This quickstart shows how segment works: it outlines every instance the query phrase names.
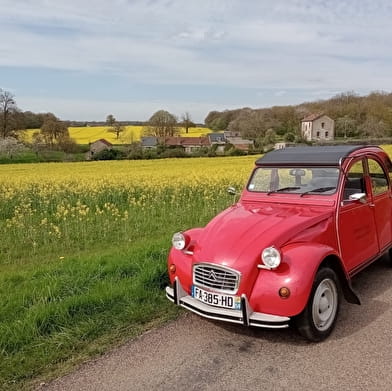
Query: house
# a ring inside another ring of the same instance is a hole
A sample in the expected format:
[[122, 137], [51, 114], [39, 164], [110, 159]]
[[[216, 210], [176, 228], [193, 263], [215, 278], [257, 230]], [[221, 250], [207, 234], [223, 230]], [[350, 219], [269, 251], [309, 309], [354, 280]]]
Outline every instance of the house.
[[207, 134], [207, 136], [211, 144], [211, 145], [218, 144], [225, 144], [226, 140], [225, 135], [223, 132], [213, 132], [215, 133], [211, 133]]
[[141, 137], [141, 145], [143, 149], [152, 149], [156, 148], [159, 142], [158, 137], [152, 136], [147, 136], [145, 137]]
[[226, 142], [234, 146], [236, 149], [241, 150], [247, 152], [251, 149], [252, 149], [254, 145], [254, 141], [252, 140], [243, 139], [242, 137], [234, 136], [234, 137], [228, 136], [230, 137], [226, 137]]
[[215, 146], [215, 152], [218, 154], [224, 154], [225, 147], [226, 143], [226, 139], [224, 133], [220, 132], [214, 132], [216, 133], [211, 133], [207, 134], [207, 136], [210, 142], [211, 146]]
[[90, 144], [90, 149], [86, 154], [86, 160], [90, 160], [94, 157], [93, 156], [100, 152], [104, 150], [109, 150], [113, 148], [113, 145], [108, 141], [104, 139], [99, 139]]
[[183, 149], [185, 153], [190, 154], [199, 150], [203, 147], [210, 147], [211, 143], [207, 137], [167, 137], [161, 141], [165, 146], [170, 147], [178, 147]]
[[301, 133], [304, 139], [308, 141], [329, 141], [334, 139], [334, 120], [329, 117], [323, 113], [319, 113], [315, 114], [311, 114], [301, 120]]

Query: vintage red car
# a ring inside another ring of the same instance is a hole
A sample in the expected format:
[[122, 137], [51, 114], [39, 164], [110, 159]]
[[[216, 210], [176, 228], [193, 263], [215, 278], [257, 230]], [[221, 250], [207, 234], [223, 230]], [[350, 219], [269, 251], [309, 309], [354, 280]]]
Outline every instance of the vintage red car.
[[351, 281], [353, 276], [392, 248], [392, 195], [389, 175], [392, 165], [388, 156], [381, 148], [373, 146], [310, 146], [285, 148], [268, 153], [259, 159], [238, 202], [219, 214], [203, 228], [196, 228], [174, 234], [168, 260], [168, 270], [171, 286], [166, 288], [166, 296], [176, 304], [207, 318], [258, 327], [283, 328], [293, 323], [304, 337], [313, 341], [321, 341], [329, 335], [335, 325], [342, 296], [350, 303], [360, 304], [360, 300], [352, 288]]

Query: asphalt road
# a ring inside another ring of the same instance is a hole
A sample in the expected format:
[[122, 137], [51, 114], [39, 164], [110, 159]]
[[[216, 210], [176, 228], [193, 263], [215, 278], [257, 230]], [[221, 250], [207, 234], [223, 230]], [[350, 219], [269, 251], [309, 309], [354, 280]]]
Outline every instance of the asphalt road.
[[46, 391], [65, 390], [101, 391], [144, 390], [182, 390], [374, 390], [392, 390], [391, 352], [392, 330], [392, 269], [383, 258], [356, 277], [353, 284], [363, 302], [361, 306], [343, 303], [336, 328], [327, 341], [316, 344], [306, 342], [291, 329], [279, 330], [263, 330], [209, 321], [189, 313], [159, 329], [154, 330], [99, 358], [83, 365], [74, 372], [41, 388]]

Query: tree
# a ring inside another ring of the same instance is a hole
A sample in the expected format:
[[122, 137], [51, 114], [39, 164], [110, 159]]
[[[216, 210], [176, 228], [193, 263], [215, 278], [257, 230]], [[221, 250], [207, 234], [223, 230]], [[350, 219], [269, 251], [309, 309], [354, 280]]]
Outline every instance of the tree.
[[17, 130], [20, 124], [17, 116], [18, 112], [17, 106], [14, 97], [11, 93], [0, 88], [0, 127], [1, 137], [4, 138], [11, 135], [16, 130]]
[[186, 132], [187, 134], [188, 132], [190, 127], [196, 127], [195, 123], [193, 122], [189, 113], [187, 112], [185, 112], [181, 117], [181, 122], [182, 123], [178, 124], [185, 128]]
[[53, 147], [56, 144], [60, 144], [66, 142], [70, 139], [68, 129], [65, 123], [61, 121], [52, 113], [45, 114], [43, 125], [41, 127], [41, 133], [44, 139], [46, 144], [48, 144]]
[[112, 133], [116, 134], [116, 139], [118, 140], [121, 133], [122, 133], [125, 131], [125, 127], [118, 122], [112, 114], [109, 114], [106, 118], [106, 123], [108, 127], [109, 125], [108, 131]]
[[152, 136], [160, 137], [164, 137], [173, 136], [178, 133], [177, 122], [177, 118], [172, 114], [164, 110], [159, 110], [152, 115], [148, 122], [148, 124], [145, 129], [145, 133]]
[[40, 114], [36, 114], [30, 111], [25, 111], [24, 113], [23, 111], [24, 127], [27, 129], [38, 129], [42, 127], [44, 117]]
[[217, 111], [212, 111], [210, 112], [209, 112], [204, 121], [205, 125], [209, 128], [211, 128], [211, 125], [214, 120], [220, 117], [221, 113]]
[[125, 127], [118, 122], [116, 121], [108, 130], [109, 132], [117, 134], [116, 135], [116, 139], [118, 140], [121, 133], [123, 133], [125, 131]]
[[275, 131], [271, 128], [266, 131], [264, 139], [264, 144], [266, 145], [270, 145], [275, 143], [276, 141], [276, 135]]
[[226, 130], [229, 124], [229, 122], [223, 117], [219, 117], [212, 121], [210, 127], [213, 130], [217, 131]]
[[289, 142], [294, 142], [295, 140], [295, 134], [291, 132], [289, 132], [284, 135], [284, 141]]
[[106, 122], [107, 126], [112, 127], [113, 127], [113, 126], [116, 122], [116, 121], [115, 117], [111, 114], [109, 114], [106, 118]]
[[380, 138], [383, 137], [387, 136], [387, 132], [388, 132], [387, 128], [385, 124], [382, 120], [378, 120], [378, 119], [371, 116], [370, 116], [358, 129], [361, 136], [366, 137]]
[[22, 150], [23, 149], [23, 145], [17, 141], [18, 140], [12, 137], [6, 137], [8, 138], [0, 139], [0, 155], [5, 153], [9, 156], [8, 157], [12, 159], [14, 153], [16, 153]]
[[262, 111], [258, 110], [246, 109], [242, 109], [239, 114], [235, 119], [231, 121], [227, 129], [233, 132], [240, 132], [241, 136], [245, 138], [250, 138], [254, 139], [263, 138], [266, 131], [266, 126], [267, 122]]
[[345, 116], [337, 118], [335, 121], [335, 132], [337, 136], [350, 137], [357, 135], [357, 130], [356, 121], [348, 116], [349, 115], [345, 115]]

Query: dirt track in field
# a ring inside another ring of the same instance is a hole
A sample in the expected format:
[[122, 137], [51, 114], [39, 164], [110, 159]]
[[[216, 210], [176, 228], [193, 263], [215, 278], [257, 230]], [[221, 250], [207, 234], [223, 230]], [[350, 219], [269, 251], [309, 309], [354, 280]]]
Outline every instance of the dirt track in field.
[[41, 388], [46, 391], [65, 390], [98, 390], [102, 391], [149, 390], [293, 390], [392, 390], [392, 269], [383, 258], [354, 279], [354, 287], [362, 298], [362, 307], [343, 303], [336, 328], [328, 340], [322, 343], [316, 344], [306, 342], [291, 329], [273, 331], [243, 327], [209, 321], [187, 312], [176, 321], [154, 330], [99, 358], [83, 365], [74, 372]]

